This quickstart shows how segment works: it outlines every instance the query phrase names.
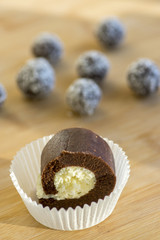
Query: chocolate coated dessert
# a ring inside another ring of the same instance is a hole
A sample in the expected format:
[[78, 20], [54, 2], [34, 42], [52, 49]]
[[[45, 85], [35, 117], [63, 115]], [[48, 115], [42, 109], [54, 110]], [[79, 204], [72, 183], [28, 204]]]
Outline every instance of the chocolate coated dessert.
[[107, 143], [101, 137], [89, 130], [81, 128], [69, 128], [58, 132], [57, 134], [53, 136], [51, 140], [47, 143], [42, 152], [41, 159], [41, 175], [39, 178], [39, 187], [37, 186], [37, 194], [39, 201], [44, 207], [48, 205], [50, 209], [54, 207], [58, 209], [62, 208], [66, 209], [70, 207], [75, 208], [78, 206], [83, 207], [85, 203], [89, 205], [93, 202], [96, 202], [100, 199], [104, 199], [105, 195], [110, 195], [114, 188], [116, 180], [113, 154]]

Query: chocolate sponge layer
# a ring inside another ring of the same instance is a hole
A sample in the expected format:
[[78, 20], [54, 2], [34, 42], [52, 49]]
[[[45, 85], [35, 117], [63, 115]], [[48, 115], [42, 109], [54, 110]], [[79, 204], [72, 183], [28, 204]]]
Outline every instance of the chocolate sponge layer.
[[116, 181], [114, 161], [113, 155], [111, 150], [107, 143], [100, 137], [96, 134], [89, 130], [81, 128], [68, 128], [70, 129], [65, 129], [59, 132], [47, 143], [42, 152], [41, 161], [41, 177], [43, 189], [46, 194], [56, 194], [57, 192], [54, 183], [54, 179], [55, 173], [59, 171], [62, 168], [72, 166], [78, 166], [83, 167], [88, 169], [94, 173], [96, 178], [96, 183], [94, 187], [91, 191], [85, 195], [77, 199], [56, 200], [52, 198], [46, 199], [41, 198], [39, 201], [43, 206], [48, 206], [51, 208], [55, 207], [58, 209], [63, 208], [67, 209], [69, 207], [75, 208], [77, 206], [83, 207], [84, 203], [90, 205], [92, 201], [96, 202], [100, 199], [102, 199], [113, 191]]

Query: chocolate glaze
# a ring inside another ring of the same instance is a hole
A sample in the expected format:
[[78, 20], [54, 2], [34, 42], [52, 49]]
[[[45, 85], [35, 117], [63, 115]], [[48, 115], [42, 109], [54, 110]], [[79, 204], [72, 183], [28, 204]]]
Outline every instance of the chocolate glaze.
[[100, 137], [96, 134], [89, 130], [81, 128], [68, 128], [70, 129], [65, 129], [59, 132], [47, 143], [42, 152], [41, 161], [42, 186], [46, 194], [56, 194], [57, 192], [54, 183], [54, 176], [61, 168], [71, 166], [78, 166], [86, 168], [95, 173], [96, 183], [94, 188], [85, 195], [77, 199], [56, 200], [52, 198], [46, 199], [39, 199], [39, 202], [44, 206], [48, 206], [51, 208], [56, 207], [58, 210], [62, 207], [66, 209], [69, 207], [75, 208], [77, 206], [83, 207], [85, 203], [86, 204], [90, 205], [92, 201], [96, 202], [112, 192], [114, 188], [116, 180], [115, 171], [114, 160], [113, 155], [110, 148], [106, 142]]

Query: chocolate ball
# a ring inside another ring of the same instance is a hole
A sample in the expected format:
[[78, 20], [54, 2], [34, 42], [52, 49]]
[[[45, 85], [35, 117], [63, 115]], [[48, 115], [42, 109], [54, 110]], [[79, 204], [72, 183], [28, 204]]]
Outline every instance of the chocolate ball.
[[100, 89], [96, 83], [90, 79], [89, 79], [82, 78], [77, 80], [70, 85], [66, 92], [66, 100], [71, 109], [76, 112], [82, 115], [92, 115], [94, 112], [101, 98], [101, 96], [102, 94]]
[[125, 29], [122, 23], [116, 18], [107, 18], [109, 19], [105, 19], [101, 22], [100, 23], [97, 28], [96, 35], [98, 39], [103, 46], [107, 48], [114, 48], [120, 45], [124, 38], [125, 34]]
[[108, 60], [105, 56], [105, 55], [97, 51], [92, 51], [94, 50], [83, 53], [81, 56], [80, 56], [77, 62], [77, 71], [79, 76], [85, 78], [89, 78], [94, 80], [98, 83], [100, 83], [104, 78], [107, 74], [109, 70], [110, 65]]
[[48, 33], [42, 33], [37, 37], [33, 43], [32, 47], [32, 51], [35, 56], [38, 57], [42, 57], [47, 59], [50, 63], [54, 65], [58, 63], [62, 56], [63, 50], [63, 45], [61, 41], [58, 36]]
[[154, 62], [149, 59], [142, 58], [135, 62], [130, 65], [127, 75], [127, 78], [129, 86], [137, 95], [144, 96], [149, 95], [157, 91], [159, 87], [160, 83], [160, 71], [158, 67], [156, 66]]
[[5, 101], [7, 97], [6, 91], [3, 85], [1, 83], [0, 85], [0, 108], [2, 106]]
[[20, 89], [27, 97], [32, 98], [43, 98], [47, 96], [52, 90], [54, 86], [55, 78], [54, 71], [53, 69], [47, 60], [43, 58], [35, 58], [37, 59], [32, 59], [28, 61], [27, 62], [22, 68], [19, 72], [17, 76], [17, 83]]

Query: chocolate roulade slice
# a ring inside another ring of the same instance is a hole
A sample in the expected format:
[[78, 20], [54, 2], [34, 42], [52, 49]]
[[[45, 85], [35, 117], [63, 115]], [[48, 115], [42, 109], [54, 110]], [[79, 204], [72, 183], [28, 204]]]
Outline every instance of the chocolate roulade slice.
[[101, 137], [89, 130], [81, 128], [69, 128], [61, 131], [54, 135], [51, 140], [47, 143], [42, 152], [41, 159], [41, 174], [37, 186], [37, 194], [40, 203], [44, 206], [49, 206], [50, 208], [56, 207], [57, 209], [64, 208], [66, 209], [70, 207], [74, 208], [78, 206], [82, 207], [86, 204], [90, 205], [93, 201], [96, 202], [100, 199], [104, 199], [105, 196], [110, 194], [113, 190], [116, 182], [114, 160], [112, 152], [107, 143]]

